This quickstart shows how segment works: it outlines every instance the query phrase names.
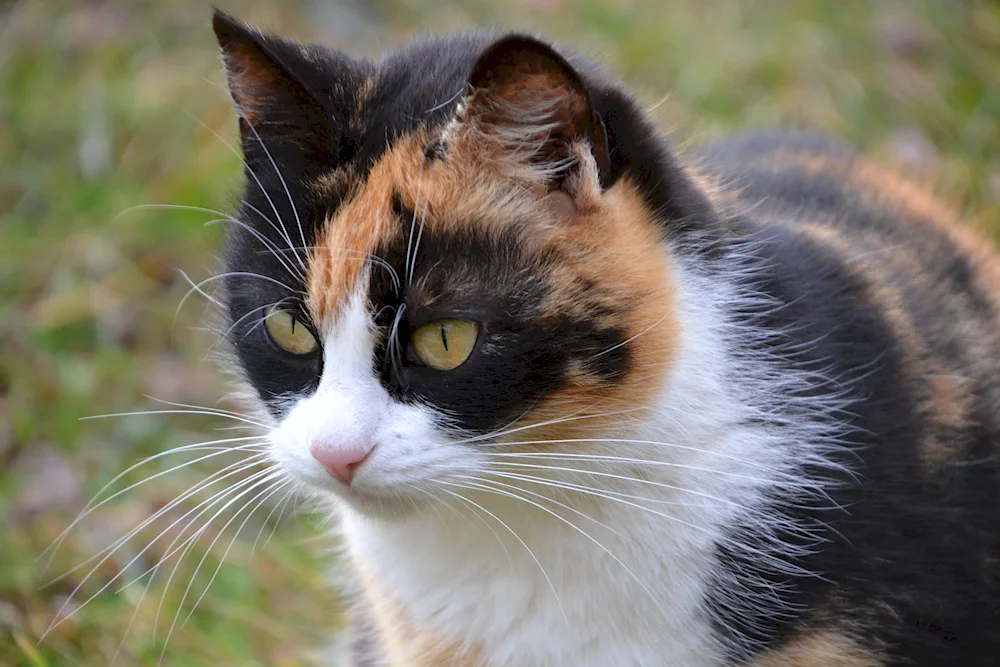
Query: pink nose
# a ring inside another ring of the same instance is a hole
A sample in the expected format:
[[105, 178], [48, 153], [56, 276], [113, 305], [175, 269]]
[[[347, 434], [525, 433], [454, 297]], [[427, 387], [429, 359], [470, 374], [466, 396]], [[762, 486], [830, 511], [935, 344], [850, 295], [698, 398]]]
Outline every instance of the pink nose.
[[350, 485], [357, 469], [364, 461], [373, 448], [366, 445], [331, 447], [319, 442], [315, 442], [310, 445], [310, 453], [331, 475], [345, 484]]

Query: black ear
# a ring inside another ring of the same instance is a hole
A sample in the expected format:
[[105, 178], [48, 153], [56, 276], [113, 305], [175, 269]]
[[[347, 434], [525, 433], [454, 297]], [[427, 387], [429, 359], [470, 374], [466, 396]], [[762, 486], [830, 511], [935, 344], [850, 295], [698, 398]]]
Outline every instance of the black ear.
[[587, 139], [598, 168], [602, 185], [606, 184], [610, 171], [606, 132], [601, 118], [592, 106], [590, 93], [580, 76], [568, 62], [551, 47], [533, 38], [515, 35], [501, 39], [490, 46], [481, 54], [472, 69], [469, 82], [472, 92], [464, 113], [504, 137], [531, 141], [537, 143], [536, 160], [550, 164], [556, 164], [571, 158], [571, 145], [575, 140]]
[[326, 51], [322, 57], [309, 57], [309, 48], [253, 29], [220, 10], [214, 10], [213, 29], [218, 39], [232, 97], [241, 114], [240, 125], [243, 147], [248, 161], [277, 145], [291, 146], [303, 151], [299, 158], [330, 162], [335, 159], [338, 140], [335, 127], [329, 122], [330, 112], [324, 108], [323, 81], [330, 76], [331, 65], [348, 59], [341, 54]]

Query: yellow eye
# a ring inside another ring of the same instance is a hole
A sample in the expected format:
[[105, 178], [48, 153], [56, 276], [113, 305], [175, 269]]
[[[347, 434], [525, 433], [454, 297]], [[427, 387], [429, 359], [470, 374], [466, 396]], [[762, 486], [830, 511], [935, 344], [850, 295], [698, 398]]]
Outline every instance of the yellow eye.
[[270, 338], [280, 347], [291, 354], [304, 355], [315, 352], [318, 348], [318, 344], [315, 338], [309, 330], [292, 312], [273, 306], [268, 311], [265, 321], [265, 327]]
[[439, 370], [450, 370], [458, 367], [470, 356], [478, 338], [479, 326], [475, 321], [452, 319], [432, 322], [424, 325], [413, 331], [411, 338], [411, 345], [418, 358], [429, 367]]

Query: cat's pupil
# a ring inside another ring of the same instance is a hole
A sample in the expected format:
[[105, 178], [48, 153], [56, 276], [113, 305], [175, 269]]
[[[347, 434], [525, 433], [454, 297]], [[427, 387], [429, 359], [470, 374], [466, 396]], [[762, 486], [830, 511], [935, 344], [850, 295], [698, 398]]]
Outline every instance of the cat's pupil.
[[440, 327], [442, 342], [444, 347], [446, 351], [449, 349], [448, 346], [447, 336], [445, 326], [442, 324]]

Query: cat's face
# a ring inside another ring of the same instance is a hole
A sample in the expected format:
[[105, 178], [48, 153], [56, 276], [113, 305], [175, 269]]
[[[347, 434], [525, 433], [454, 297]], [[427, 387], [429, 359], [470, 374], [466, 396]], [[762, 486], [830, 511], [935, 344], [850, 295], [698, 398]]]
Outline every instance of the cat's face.
[[[397, 515], [495, 473], [506, 455], [528, 452], [594, 452], [612, 424], [620, 432], [632, 413], [653, 404], [675, 349], [674, 292], [660, 234], [645, 201], [627, 179], [610, 175], [609, 151], [615, 151], [581, 79], [561, 57], [533, 39], [469, 40], [466, 50], [428, 63], [435, 50], [418, 46], [373, 65], [252, 33], [222, 16], [215, 21], [241, 118], [249, 185], [227, 252], [229, 333], [244, 373], [271, 419], [272, 455], [290, 475], [369, 514]], [[504, 469], [506, 483], [520, 484], [511, 474], [535, 472]]]

